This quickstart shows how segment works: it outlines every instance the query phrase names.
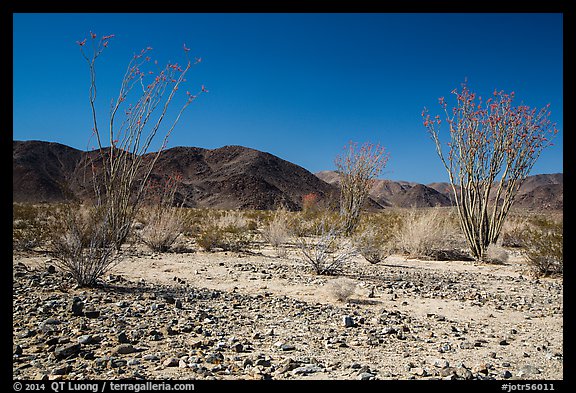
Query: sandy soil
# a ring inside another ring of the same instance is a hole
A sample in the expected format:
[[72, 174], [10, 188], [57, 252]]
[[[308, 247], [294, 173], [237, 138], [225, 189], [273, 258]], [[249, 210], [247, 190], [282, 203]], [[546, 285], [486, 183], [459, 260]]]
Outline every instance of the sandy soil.
[[[395, 255], [374, 266], [358, 255], [346, 267], [344, 275], [356, 288], [346, 301], [336, 299], [333, 283], [340, 278], [315, 275], [304, 262], [295, 248], [289, 249], [284, 257], [277, 257], [274, 249], [262, 246], [250, 253], [200, 252], [189, 246], [191, 252], [155, 253], [143, 249], [129, 254], [110, 272], [112, 277], [121, 277], [128, 285], [153, 288], [173, 288], [184, 301], [183, 311], [177, 310], [178, 328], [185, 312], [196, 315], [201, 306], [182, 295], [191, 289], [217, 291], [225, 295], [204, 304], [222, 322], [220, 342], [224, 361], [201, 374], [196, 373], [194, 378], [256, 379], [440, 379], [563, 379], [563, 283], [559, 278], [536, 279], [530, 276], [524, 258], [513, 253], [506, 263], [498, 265], [481, 264], [468, 261], [426, 261]], [[139, 372], [146, 378], [190, 379], [192, 354], [189, 340], [203, 336], [199, 333], [186, 338], [182, 333], [176, 336], [185, 350], [171, 355], [185, 359], [188, 365], [168, 366], [162, 362], [170, 353], [173, 343], [133, 341], [146, 347], [145, 353], [161, 353], [159, 363], [149, 367], [140, 366]], [[14, 256], [13, 265], [22, 264], [32, 271], [43, 272], [51, 261], [45, 256]], [[37, 377], [38, 370], [15, 363], [15, 374], [25, 377]], [[88, 301], [99, 295], [85, 290], [71, 288], [66, 296], [84, 296]], [[93, 348], [94, 354], [109, 353], [113, 343]], [[90, 367], [84, 366], [83, 373], [68, 373], [67, 378], [88, 377]], [[231, 349], [236, 341], [251, 350], [236, 353]], [[24, 329], [25, 323], [15, 318], [15, 335]], [[345, 327], [342, 320], [346, 315], [352, 318], [355, 326]], [[207, 347], [198, 363], [209, 364]], [[19, 343], [25, 348], [33, 347], [32, 343], [23, 339]], [[295, 348], [283, 350], [282, 343], [292, 344]], [[230, 302], [237, 305], [238, 313], [230, 309]], [[141, 296], [133, 298], [136, 303], [146, 299]], [[48, 368], [43, 375], [53, 376]], [[106, 377], [114, 376], [111, 368]]]

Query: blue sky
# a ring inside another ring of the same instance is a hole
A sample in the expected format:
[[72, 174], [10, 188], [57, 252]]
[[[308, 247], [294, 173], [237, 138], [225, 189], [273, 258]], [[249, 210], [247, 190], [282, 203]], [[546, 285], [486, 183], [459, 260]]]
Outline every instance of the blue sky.
[[90, 149], [91, 115], [88, 98], [89, 77], [88, 68], [76, 44], [92, 31], [100, 35], [114, 34], [115, 38], [97, 62], [98, 110], [103, 119], [107, 117], [110, 99], [116, 95], [127, 65], [133, 54], [148, 46], [153, 48], [152, 57], [162, 64], [171, 61], [183, 63], [183, 43], [191, 49], [190, 55], [202, 58], [202, 62], [191, 69], [183, 90], [198, 91], [203, 84], [209, 90], [189, 107], [171, 137], [168, 146], [192, 146], [215, 148], [227, 145], [242, 145], [271, 153], [314, 172], [334, 168], [334, 159], [348, 141], [381, 143], [391, 156], [381, 178], [427, 183], [447, 180], [446, 172], [422, 123], [421, 112], [426, 105], [433, 114], [440, 113], [437, 97], [446, 96], [466, 78], [471, 89], [486, 97], [495, 89], [516, 92], [516, 102], [539, 108], [550, 102], [553, 121], [560, 131], [553, 146], [544, 151], [532, 174], [563, 172], [563, 15], [548, 13], [472, 13], [464, 14], [394, 13], [210, 14], [194, 13], [182, 14], [44, 13], [13, 15], [13, 139], [18, 140], [40, 140], [57, 142], [83, 150]]

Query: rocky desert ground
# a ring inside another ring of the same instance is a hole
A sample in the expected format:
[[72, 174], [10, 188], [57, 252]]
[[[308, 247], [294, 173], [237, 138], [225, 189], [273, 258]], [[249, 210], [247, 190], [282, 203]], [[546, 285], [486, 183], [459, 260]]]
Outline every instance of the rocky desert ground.
[[189, 247], [186, 252], [158, 253], [142, 249], [130, 252], [105, 278], [99, 288], [77, 288], [73, 280], [54, 267], [49, 255], [13, 255], [13, 379], [163, 379], [200, 380], [209, 379], [338, 380], [477, 379], [516, 380], [563, 380], [563, 283], [561, 278], [533, 278], [522, 256], [512, 253], [505, 264], [484, 264], [467, 261], [427, 261], [393, 255], [375, 265], [358, 256], [345, 268], [345, 277], [318, 276], [301, 260], [296, 248], [279, 258], [273, 249], [262, 247], [252, 252], [202, 252]]

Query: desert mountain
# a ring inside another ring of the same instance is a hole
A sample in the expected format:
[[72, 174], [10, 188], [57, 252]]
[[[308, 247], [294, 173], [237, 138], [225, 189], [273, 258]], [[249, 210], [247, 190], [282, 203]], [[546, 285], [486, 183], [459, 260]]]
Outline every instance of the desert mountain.
[[[370, 193], [371, 197], [382, 206], [405, 207], [422, 207], [445, 206], [453, 205], [453, 192], [450, 183], [444, 182], [436, 182], [425, 185], [413, 182], [376, 179]], [[521, 186], [515, 199], [514, 206], [523, 208], [563, 210], [563, 173], [543, 174], [529, 176]], [[335, 185], [339, 183], [339, 174], [334, 171], [321, 171], [315, 175], [327, 182]]]
[[[313, 192], [324, 198], [337, 194], [335, 187], [324, 182], [305, 169], [268, 153], [240, 146], [227, 146], [213, 150], [191, 147], [177, 147], [165, 150], [160, 157], [152, 174], [152, 179], [165, 179], [169, 176], [179, 175], [181, 180], [178, 186], [177, 196], [180, 201], [184, 201], [185, 206], [244, 209], [273, 209], [283, 205], [290, 209], [300, 209], [302, 196]], [[54, 202], [63, 201], [70, 197], [85, 198], [92, 187], [84, 187], [86, 179], [90, 180], [91, 176], [83, 167], [88, 155], [97, 156], [96, 152], [84, 152], [58, 143], [35, 141], [13, 141], [13, 201], [18, 202]]]
[[[194, 147], [175, 147], [162, 152], [151, 178], [158, 180], [165, 179], [169, 176], [180, 176], [176, 197], [188, 207], [207, 207], [233, 209], [273, 209], [283, 205], [292, 210], [301, 208], [302, 196], [313, 192], [328, 200], [337, 199], [339, 173], [332, 171], [325, 171], [314, 174], [299, 166], [268, 153], [240, 146], [227, 146], [212, 150]], [[88, 156], [97, 157], [97, 151], [85, 152], [58, 143], [38, 141], [13, 141], [13, 202], [56, 202], [87, 197], [92, 189], [89, 183], [92, 175], [84, 169]], [[373, 186], [367, 206], [378, 209], [392, 206], [403, 207], [448, 206], [452, 204], [451, 186], [447, 183], [433, 183], [426, 185], [405, 181], [377, 180]], [[525, 181], [516, 198], [515, 206], [541, 209], [563, 209], [563, 174], [556, 174], [531, 176]]]

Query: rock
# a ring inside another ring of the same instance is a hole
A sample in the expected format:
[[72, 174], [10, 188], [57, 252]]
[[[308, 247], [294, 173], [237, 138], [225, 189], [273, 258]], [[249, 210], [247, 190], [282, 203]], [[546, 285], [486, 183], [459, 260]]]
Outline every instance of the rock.
[[132, 346], [134, 345], [126, 343], [125, 344], [121, 344], [116, 347], [113, 351], [114, 354], [130, 354], [138, 351], [137, 350], [137, 349]]
[[175, 308], [180, 309], [184, 308], [183, 307], [182, 301], [179, 299], [178, 298], [175, 302]]
[[13, 355], [17, 355], [18, 356], [22, 355], [23, 351], [22, 347], [19, 345], [13, 345]]
[[352, 317], [348, 315], [342, 317], [342, 325], [347, 328], [350, 327], [354, 327], [355, 325], [354, 321]]
[[320, 367], [316, 365], [312, 364], [306, 364], [306, 365], [298, 367], [292, 370], [291, 373], [293, 375], [306, 375], [314, 373], [323, 371], [324, 370]]
[[84, 308], [84, 316], [88, 318], [94, 319], [99, 318], [100, 314], [100, 311], [95, 309], [94, 306], [89, 306]]
[[448, 367], [446, 368], [442, 368], [439, 373], [441, 377], [457, 376], [457, 369], [453, 367]]
[[505, 370], [501, 373], [501, 377], [505, 379], [508, 379], [512, 377], [513, 375], [509, 370]]
[[540, 374], [542, 372], [538, 368], [532, 365], [527, 364], [520, 368], [516, 375], [519, 377], [523, 377], [536, 374]]
[[477, 373], [488, 374], [488, 366], [485, 364], [487, 363], [480, 363], [472, 367], [472, 372]]
[[117, 335], [117, 341], [121, 344], [130, 344], [130, 341], [127, 336], [125, 332], [123, 331]]
[[471, 371], [464, 367], [460, 367], [456, 369], [456, 375], [460, 378], [467, 380], [469, 380], [473, 378], [473, 374]]
[[127, 365], [128, 361], [124, 359], [115, 358], [111, 358], [110, 361], [110, 366], [113, 368], [117, 368], [122, 367]]
[[156, 355], [154, 354], [147, 354], [143, 356], [142, 355], [142, 359], [148, 361], [156, 361], [161, 359]]
[[82, 344], [83, 345], [87, 345], [95, 341], [92, 335], [88, 334], [87, 335], [83, 335], [78, 337], [77, 339], [78, 343]]
[[179, 368], [187, 368], [188, 366], [186, 362], [182, 359], [180, 359], [178, 365]]
[[370, 380], [375, 378], [375, 375], [369, 372], [363, 372], [359, 374], [358, 379], [361, 380]]
[[417, 376], [424, 376], [428, 375], [427, 371], [424, 368], [420, 367], [415, 367], [410, 369], [410, 373]]
[[65, 375], [72, 371], [73, 369], [74, 368], [70, 365], [65, 365], [63, 366], [58, 366], [53, 369], [52, 368], [51, 374], [54, 375]]
[[74, 297], [71, 302], [70, 307], [70, 312], [75, 316], [83, 316], [84, 314], [83, 310], [84, 306], [84, 302], [78, 297]]
[[433, 365], [442, 369], [448, 368], [449, 367], [449, 363], [447, 360], [443, 359], [436, 359], [433, 361]]
[[296, 349], [296, 347], [295, 346], [291, 344], [285, 344], [287, 343], [280, 345], [280, 349], [283, 351], [292, 351]]
[[56, 267], [53, 265], [51, 264], [47, 266], [47, 272], [48, 274], [52, 274], [56, 273]]
[[161, 364], [165, 367], [178, 367], [181, 360], [173, 357], [169, 357], [171, 358], [168, 358]]
[[59, 347], [55, 347], [54, 354], [57, 359], [60, 360], [76, 356], [80, 352], [81, 346], [81, 344], [77, 343], [71, 343]]

